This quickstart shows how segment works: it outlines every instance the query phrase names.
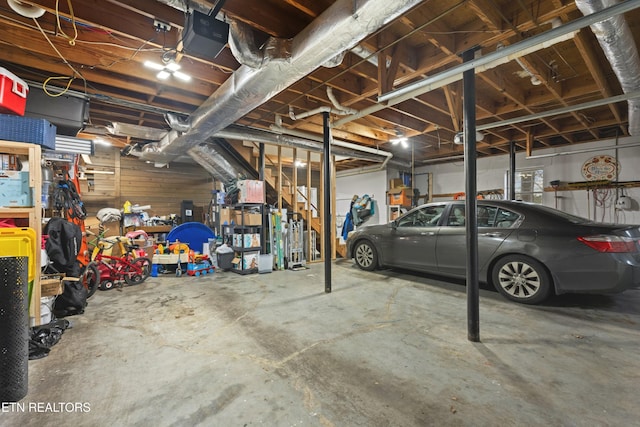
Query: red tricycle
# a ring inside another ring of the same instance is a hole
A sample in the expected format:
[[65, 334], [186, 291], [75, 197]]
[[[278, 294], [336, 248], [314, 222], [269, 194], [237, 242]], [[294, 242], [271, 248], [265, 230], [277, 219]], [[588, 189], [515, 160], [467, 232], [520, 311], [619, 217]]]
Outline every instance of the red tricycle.
[[[141, 283], [147, 279], [151, 272], [151, 260], [139, 253], [138, 246], [130, 243], [129, 239], [118, 237], [113, 238], [100, 238], [93, 251], [90, 265], [93, 264], [97, 267], [100, 274], [100, 290], [111, 290], [117, 283], [121, 288], [125, 283], [129, 285], [133, 285]], [[118, 257], [111, 255], [111, 249], [117, 244], [122, 255]]]

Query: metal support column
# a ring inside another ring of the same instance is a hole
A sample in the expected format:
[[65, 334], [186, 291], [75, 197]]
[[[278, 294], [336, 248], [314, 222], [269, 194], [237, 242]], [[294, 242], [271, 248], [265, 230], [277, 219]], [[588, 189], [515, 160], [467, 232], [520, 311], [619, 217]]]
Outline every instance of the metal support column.
[[331, 277], [331, 256], [330, 252], [331, 246], [331, 231], [333, 226], [331, 216], [331, 162], [331, 139], [329, 123], [329, 112], [323, 112], [323, 131], [324, 179], [324, 216], [323, 220], [324, 224], [324, 232], [325, 280], [325, 292], [330, 294], [332, 290]]
[[[264, 203], [261, 209], [262, 219], [262, 227], [260, 228], [261, 254], [267, 253], [267, 233], [269, 234], [269, 238], [271, 238], [271, 230], [267, 230], [268, 219], [267, 219], [269, 214], [268, 209], [265, 209]], [[265, 143], [259, 143], [259, 155], [258, 164], [259, 180], [265, 181]], [[266, 190], [267, 186], [266, 183], [263, 183], [263, 200], [266, 201]]]
[[515, 200], [515, 187], [516, 165], [516, 145], [515, 141], [510, 141], [510, 151], [509, 174], [509, 200]]
[[[464, 151], [465, 179], [466, 240], [467, 250], [466, 275], [467, 305], [468, 339], [473, 342], [479, 342], [479, 307], [478, 250], [477, 205], [476, 195], [477, 189], [476, 122], [475, 70], [471, 69], [463, 72], [463, 83]], [[474, 59], [475, 47], [462, 53], [463, 62], [468, 62]]]

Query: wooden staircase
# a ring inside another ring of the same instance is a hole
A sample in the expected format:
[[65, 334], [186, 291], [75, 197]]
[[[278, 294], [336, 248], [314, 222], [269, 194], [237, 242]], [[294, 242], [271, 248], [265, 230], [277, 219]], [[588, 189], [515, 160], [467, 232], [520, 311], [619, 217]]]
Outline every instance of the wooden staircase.
[[[294, 186], [292, 180], [283, 173], [281, 178], [275, 170], [276, 165], [265, 165], [265, 171], [264, 181], [268, 190], [274, 191], [277, 193], [279, 186], [282, 188], [281, 195], [283, 201], [283, 205], [288, 205], [290, 207], [290, 212], [294, 212], [301, 215], [302, 219], [316, 232], [316, 236], [321, 236], [321, 222], [319, 217], [312, 217], [312, 211], [304, 208], [305, 202], [298, 202], [296, 195], [299, 194], [306, 200], [307, 195], [299, 192]], [[250, 165], [255, 165], [257, 160], [253, 153], [252, 147], [240, 147], [234, 144], [236, 150]], [[282, 179], [282, 183], [278, 183], [278, 179]], [[318, 212], [319, 208], [312, 205]], [[346, 253], [346, 246], [344, 250]]]

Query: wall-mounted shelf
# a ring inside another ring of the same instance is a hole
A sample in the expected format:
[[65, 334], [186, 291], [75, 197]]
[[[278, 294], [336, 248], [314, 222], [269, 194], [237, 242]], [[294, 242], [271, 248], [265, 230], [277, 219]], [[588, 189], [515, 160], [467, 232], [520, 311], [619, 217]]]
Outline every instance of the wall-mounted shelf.
[[640, 187], [640, 181], [584, 181], [580, 182], [568, 183], [557, 186], [544, 187], [544, 192], [565, 191], [593, 190], [598, 189], [627, 188]]
[[28, 157], [29, 186], [32, 191], [33, 202], [34, 206], [30, 207], [0, 207], [0, 218], [28, 219], [28, 226], [34, 230], [36, 234], [36, 241], [35, 260], [29, 260], [36, 263], [36, 274], [34, 279], [29, 308], [29, 315], [31, 319], [31, 324], [37, 326], [41, 324], [40, 309], [40, 304], [41, 292], [40, 285], [41, 257], [40, 244], [42, 236], [42, 195], [41, 149], [40, 145], [27, 143], [0, 140], [0, 153], [24, 156]]

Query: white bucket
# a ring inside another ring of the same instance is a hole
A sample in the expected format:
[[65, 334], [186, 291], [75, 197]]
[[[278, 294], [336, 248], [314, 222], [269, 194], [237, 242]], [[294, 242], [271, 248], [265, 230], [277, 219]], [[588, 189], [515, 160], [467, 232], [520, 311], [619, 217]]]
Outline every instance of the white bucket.
[[41, 323], [43, 325], [50, 323], [52, 319], [52, 314], [53, 306], [56, 296], [48, 296], [46, 297], [41, 297], [41, 305], [40, 309]]

